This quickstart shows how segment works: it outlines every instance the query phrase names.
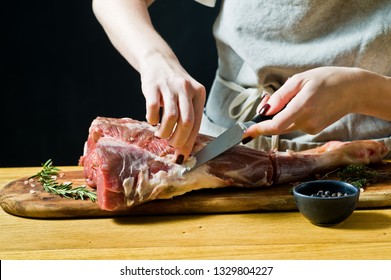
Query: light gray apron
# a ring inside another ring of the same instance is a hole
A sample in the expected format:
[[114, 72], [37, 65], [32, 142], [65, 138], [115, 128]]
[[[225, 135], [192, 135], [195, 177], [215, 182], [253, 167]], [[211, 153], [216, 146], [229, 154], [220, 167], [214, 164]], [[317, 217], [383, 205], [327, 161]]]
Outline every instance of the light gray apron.
[[[321, 66], [337, 66], [358, 67], [391, 77], [391, 1], [357, 0], [290, 0], [224, 0], [221, 4], [221, 10], [214, 26], [214, 33], [218, 50], [219, 64], [215, 79], [208, 97], [200, 132], [214, 136], [218, 135], [238, 121], [246, 121], [253, 117], [263, 92], [273, 93], [293, 74]], [[298, 131], [278, 137], [262, 136], [246, 144], [253, 148], [260, 149], [301, 150], [315, 147], [332, 140], [348, 141], [362, 139], [374, 139], [385, 142], [391, 151], [391, 122], [358, 114], [349, 114], [316, 135], [309, 135]], [[203, 0], [204, 4], [213, 5], [213, 1]]]

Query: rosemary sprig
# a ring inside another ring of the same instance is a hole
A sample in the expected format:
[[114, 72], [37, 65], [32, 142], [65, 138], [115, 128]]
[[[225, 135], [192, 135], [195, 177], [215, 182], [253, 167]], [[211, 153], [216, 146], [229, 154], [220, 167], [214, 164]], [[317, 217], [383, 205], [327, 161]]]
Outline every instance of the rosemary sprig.
[[38, 178], [38, 182], [42, 183], [43, 186], [46, 192], [62, 196], [66, 198], [80, 199], [83, 200], [88, 197], [92, 202], [96, 201], [97, 197], [96, 192], [89, 191], [84, 184], [80, 186], [75, 188], [72, 187], [72, 182], [60, 183], [56, 182], [57, 177], [60, 171], [57, 167], [53, 166], [52, 160], [50, 158], [42, 165], [43, 169], [39, 172], [28, 179], [34, 178]]

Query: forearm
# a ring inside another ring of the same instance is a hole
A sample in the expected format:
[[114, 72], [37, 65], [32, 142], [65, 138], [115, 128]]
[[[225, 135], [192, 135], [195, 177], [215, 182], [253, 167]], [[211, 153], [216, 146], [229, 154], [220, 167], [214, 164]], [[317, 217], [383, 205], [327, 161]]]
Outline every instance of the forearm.
[[391, 77], [380, 75], [369, 71], [361, 70], [358, 74], [359, 76], [357, 80], [357, 90], [358, 96], [353, 98], [355, 102], [358, 113], [364, 114], [380, 118], [386, 120], [391, 121]]
[[[108, 36], [115, 47], [135, 69], [139, 71], [141, 79], [142, 91], [146, 100], [146, 119], [150, 124], [159, 126], [155, 133], [156, 137], [167, 139], [172, 147], [176, 148], [177, 163], [181, 164], [189, 155], [197, 137], [202, 117], [203, 108], [205, 103], [205, 88], [187, 73], [180, 64], [176, 56], [168, 45], [155, 30], [151, 22], [147, 7], [149, 0], [93, 0], [93, 10]], [[162, 115], [160, 113], [162, 107]]]
[[140, 72], [147, 63], [150, 58], [163, 57], [161, 58], [176, 60], [176, 57], [168, 45], [155, 30], [151, 22], [147, 6], [152, 1], [144, 0], [93, 0], [93, 10], [98, 20], [103, 27], [110, 40], [115, 47], [122, 55], [134, 68]]

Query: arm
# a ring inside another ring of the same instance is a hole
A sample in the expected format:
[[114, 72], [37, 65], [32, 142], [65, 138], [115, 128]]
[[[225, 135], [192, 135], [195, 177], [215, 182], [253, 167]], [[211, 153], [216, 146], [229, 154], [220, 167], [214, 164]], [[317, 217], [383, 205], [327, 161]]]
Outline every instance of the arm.
[[185, 159], [190, 154], [199, 130], [206, 96], [205, 88], [186, 72], [171, 49], [155, 30], [151, 22], [147, 7], [152, 1], [145, 0], [93, 0], [93, 11], [113, 44], [126, 60], [141, 74], [142, 90], [146, 100], [146, 118], [149, 123], [157, 125], [159, 121], [159, 109], [163, 106], [163, 113], [161, 123], [155, 135], [161, 138], [169, 138], [169, 144], [176, 148], [176, 155], [183, 155]]
[[268, 135], [275, 134], [282, 134], [290, 132], [294, 130], [299, 130], [311, 134], [316, 134], [349, 113], [358, 113], [372, 116], [386, 120], [391, 121], [391, 78], [358, 68], [338, 67], [321, 67], [297, 74], [288, 79], [284, 85], [273, 94], [270, 98], [263, 100], [259, 108], [267, 102], [271, 106], [266, 115], [278, 114], [271, 120], [254, 125], [246, 131], [244, 138], [249, 136], [256, 137], [262, 134]]

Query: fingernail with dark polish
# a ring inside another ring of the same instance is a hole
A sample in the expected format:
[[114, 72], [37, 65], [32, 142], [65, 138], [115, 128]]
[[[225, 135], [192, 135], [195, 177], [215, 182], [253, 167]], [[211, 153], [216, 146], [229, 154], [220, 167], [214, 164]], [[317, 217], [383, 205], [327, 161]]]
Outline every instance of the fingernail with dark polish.
[[270, 108], [271, 107], [270, 104], [266, 103], [259, 111], [259, 115], [265, 115]]
[[184, 155], [180, 155], [182, 154], [178, 155], [175, 163], [181, 165], [183, 163], [184, 159]]
[[246, 144], [252, 140], [254, 139], [250, 136], [246, 137], [246, 138], [242, 140], [242, 144]]

